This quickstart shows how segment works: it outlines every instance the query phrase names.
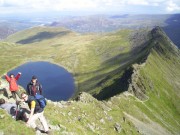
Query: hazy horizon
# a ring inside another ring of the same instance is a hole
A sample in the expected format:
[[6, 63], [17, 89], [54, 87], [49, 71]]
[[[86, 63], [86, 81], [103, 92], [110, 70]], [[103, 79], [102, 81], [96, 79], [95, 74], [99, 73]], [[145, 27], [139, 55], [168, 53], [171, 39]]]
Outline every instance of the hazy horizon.
[[34, 16], [37, 17], [50, 16], [48, 17], [55, 16], [76, 16], [97, 15], [113, 15], [118, 14], [116, 15], [129, 14], [179, 14], [180, 12], [180, 1], [178, 0], [135, 0], [137, 1], [131, 0], [78, 0], [68, 0], [64, 1], [60, 0], [52, 0], [54, 1], [46, 0], [25, 0], [27, 1], [21, 0], [0, 0], [0, 17], [26, 17], [26, 18]]

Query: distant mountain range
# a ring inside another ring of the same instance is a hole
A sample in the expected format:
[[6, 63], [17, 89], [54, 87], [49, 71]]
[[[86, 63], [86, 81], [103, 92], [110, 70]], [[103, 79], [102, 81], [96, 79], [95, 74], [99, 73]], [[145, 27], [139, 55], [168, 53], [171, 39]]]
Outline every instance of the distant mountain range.
[[147, 28], [145, 27], [151, 28], [155, 26], [165, 26], [165, 23], [166, 19], [170, 17], [169, 15], [117, 15], [111, 16], [101, 15], [98, 15], [94, 16], [86, 16], [70, 18], [65, 19], [57, 21], [55, 21], [49, 26], [58, 27], [64, 27], [68, 28], [77, 32], [84, 33], [89, 33], [98, 32], [96, 33], [104, 32], [108, 32], [117, 30], [122, 29], [132, 29]]
[[123, 15], [102, 15], [82, 16], [78, 16], [56, 17], [43, 17], [26, 19], [20, 18], [15, 18], [8, 20], [6, 20], [3, 22], [0, 21], [0, 39], [3, 39], [12, 34], [18, 31], [32, 27], [39, 26], [39, 25], [43, 26], [58, 27], [64, 27], [73, 31], [81, 33], [100, 33], [116, 31], [122, 29], [139, 29], [144, 28], [151, 29], [156, 26], [158, 26], [162, 27], [167, 34], [174, 43], [179, 47], [180, 47], [180, 40], [179, 36], [180, 30], [180, 14], [168, 15], [130, 15], [127, 14]]
[[175, 44], [179, 47], [180, 47], [180, 14], [176, 14], [174, 15], [124, 15], [104, 16], [106, 15], [89, 16], [69, 18], [57, 21], [52, 22], [49, 26], [56, 27], [65, 27], [74, 31], [82, 33], [101, 33], [114, 31], [122, 29], [136, 29], [147, 28], [151, 29], [156, 26], [158, 26], [162, 27], [167, 34]]

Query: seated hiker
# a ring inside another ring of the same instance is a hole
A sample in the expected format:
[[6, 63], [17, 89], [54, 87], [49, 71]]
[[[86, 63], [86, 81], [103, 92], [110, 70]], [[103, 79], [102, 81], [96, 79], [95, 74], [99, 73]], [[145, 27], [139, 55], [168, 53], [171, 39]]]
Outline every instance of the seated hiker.
[[0, 107], [1, 109], [5, 109], [8, 113], [9, 114], [13, 117], [11, 118], [15, 118], [17, 120], [22, 120], [26, 122], [28, 119], [27, 114], [28, 112], [29, 111], [24, 108], [19, 108], [19, 102], [15, 103], [17, 104], [13, 103], [9, 103], [5, 102], [5, 101], [2, 97], [0, 100]]
[[31, 82], [28, 83], [27, 87], [27, 91], [28, 95], [35, 96], [38, 92], [41, 96], [42, 94], [42, 86], [38, 81], [36, 76], [32, 76]]
[[29, 120], [27, 122], [28, 125], [35, 129], [39, 129], [38, 128], [35, 123], [35, 122], [38, 118], [42, 124], [44, 128], [43, 134], [44, 133], [50, 134], [49, 133], [49, 128], [47, 124], [47, 122], [45, 118], [43, 112], [44, 114], [44, 110], [40, 105], [40, 103], [36, 100], [34, 96], [27, 95], [26, 93], [22, 93], [21, 96], [21, 97], [28, 105], [30, 109], [30, 113]]

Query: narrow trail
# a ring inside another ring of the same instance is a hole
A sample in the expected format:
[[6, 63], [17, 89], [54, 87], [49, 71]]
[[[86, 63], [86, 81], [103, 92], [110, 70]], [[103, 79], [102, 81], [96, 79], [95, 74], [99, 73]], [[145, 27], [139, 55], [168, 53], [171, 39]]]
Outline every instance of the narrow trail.
[[124, 113], [130, 121], [132, 121], [135, 126], [139, 131], [141, 134], [146, 135], [172, 135], [172, 133], [168, 131], [164, 128], [158, 124], [152, 121], [147, 117], [145, 118], [147, 118], [149, 122], [147, 123], [145, 123], [128, 114], [125, 112]]

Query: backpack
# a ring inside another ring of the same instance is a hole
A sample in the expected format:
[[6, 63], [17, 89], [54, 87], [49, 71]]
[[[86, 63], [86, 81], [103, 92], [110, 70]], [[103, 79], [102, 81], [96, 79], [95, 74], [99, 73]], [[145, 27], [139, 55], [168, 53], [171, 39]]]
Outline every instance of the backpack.
[[42, 95], [37, 94], [34, 96], [37, 102], [39, 103], [40, 107], [44, 109], [47, 104], [47, 103], [45, 99]]

